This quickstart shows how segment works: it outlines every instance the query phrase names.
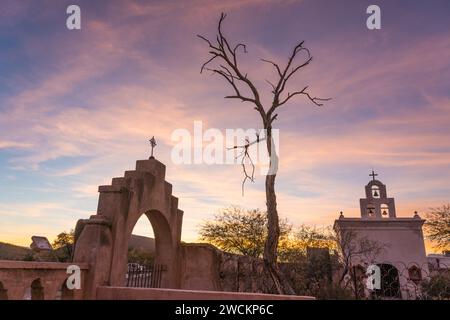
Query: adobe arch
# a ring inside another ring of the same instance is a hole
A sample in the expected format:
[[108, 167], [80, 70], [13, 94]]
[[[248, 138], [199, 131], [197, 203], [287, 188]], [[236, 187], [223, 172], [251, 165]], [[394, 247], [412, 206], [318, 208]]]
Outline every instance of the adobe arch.
[[156, 245], [155, 262], [163, 265], [164, 269], [161, 280], [161, 287], [170, 288], [177, 288], [178, 270], [177, 257], [180, 243], [183, 212], [178, 209], [178, 199], [172, 195], [172, 185], [165, 181], [165, 165], [153, 158], [147, 160], [140, 160], [136, 162], [136, 170], [126, 171], [123, 177], [113, 178], [111, 185], [98, 187], [100, 193], [97, 214], [85, 220], [79, 220], [75, 232], [76, 243], [74, 257], [74, 262], [90, 262], [91, 268], [88, 291], [90, 294], [89, 298], [94, 298], [96, 287], [100, 285], [119, 286], [124, 286], [127, 261], [128, 245], [134, 226], [144, 213], [149, 219], [154, 231]]
[[[125, 245], [117, 249], [113, 256], [113, 264], [111, 272], [111, 285], [122, 286], [125, 277], [128, 255], [128, 246], [134, 227], [142, 215], [146, 215], [150, 222], [154, 232], [155, 242], [155, 264], [163, 266], [165, 272], [169, 270], [169, 265], [172, 271], [175, 271], [177, 267], [176, 263], [177, 253], [176, 251], [178, 246], [174, 246], [174, 240], [171, 236], [171, 227], [165, 216], [160, 211], [152, 209], [140, 214], [130, 217], [129, 222], [126, 226], [123, 234], [125, 235]], [[163, 276], [161, 286], [164, 287], [174, 287], [174, 284], [168, 278]]]
[[38, 279], [33, 280], [31, 284], [30, 288], [28, 288], [26, 293], [25, 294], [24, 298], [28, 298], [28, 289], [30, 294], [29, 298], [32, 300], [44, 300], [44, 294], [45, 296], [44, 289], [44, 288], [42, 284], [41, 278], [36, 278]]

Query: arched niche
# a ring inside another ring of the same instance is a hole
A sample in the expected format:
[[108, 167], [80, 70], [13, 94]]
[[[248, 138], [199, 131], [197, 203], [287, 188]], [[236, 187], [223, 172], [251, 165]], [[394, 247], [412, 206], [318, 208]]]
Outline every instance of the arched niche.
[[30, 286], [25, 291], [23, 299], [26, 300], [44, 300], [44, 288], [42, 285], [41, 278], [36, 278], [38, 279], [33, 280]]
[[73, 300], [74, 298], [74, 290], [69, 289], [67, 285], [67, 279], [65, 279], [57, 292], [55, 300]]
[[4, 286], [2, 282], [0, 280], [0, 300], [8, 300], [7, 290]]
[[418, 266], [414, 265], [409, 268], [408, 269], [408, 276], [410, 281], [417, 285], [422, 281], [422, 274], [421, 270]]

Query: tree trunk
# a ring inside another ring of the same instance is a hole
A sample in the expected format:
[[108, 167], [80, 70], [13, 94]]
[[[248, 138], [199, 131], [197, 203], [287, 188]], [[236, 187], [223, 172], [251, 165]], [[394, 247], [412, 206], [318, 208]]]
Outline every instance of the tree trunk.
[[275, 186], [276, 173], [278, 168], [278, 158], [272, 136], [271, 128], [269, 127], [266, 133], [268, 154], [270, 158], [270, 168], [265, 181], [268, 227], [268, 232], [264, 250], [264, 259], [265, 265], [274, 282], [276, 288], [279, 294], [295, 294], [292, 288], [286, 280], [280, 269], [278, 268], [277, 259], [278, 242], [280, 236], [279, 219], [277, 209]]

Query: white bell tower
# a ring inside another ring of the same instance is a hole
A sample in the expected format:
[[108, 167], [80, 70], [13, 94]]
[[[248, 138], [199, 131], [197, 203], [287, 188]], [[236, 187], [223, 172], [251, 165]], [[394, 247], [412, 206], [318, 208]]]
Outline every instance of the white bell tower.
[[366, 198], [360, 199], [360, 203], [361, 215], [362, 218], [373, 218], [377, 219], [384, 218], [396, 218], [395, 202], [394, 198], [387, 198], [386, 186], [381, 182], [374, 178], [378, 175], [372, 169], [371, 177], [372, 175], [372, 180], [365, 186], [365, 190]]

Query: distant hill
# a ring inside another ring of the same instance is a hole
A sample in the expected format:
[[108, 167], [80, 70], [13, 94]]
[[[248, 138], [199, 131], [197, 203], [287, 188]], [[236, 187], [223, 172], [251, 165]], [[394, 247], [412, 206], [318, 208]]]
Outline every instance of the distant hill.
[[31, 256], [32, 258], [33, 253], [31, 249], [29, 248], [24, 247], [10, 244], [6, 243], [0, 242], [0, 260], [29, 260]]
[[151, 253], [155, 252], [155, 240], [156, 239], [143, 236], [136, 235], [132, 235], [130, 240], [129, 243], [129, 248], [133, 248], [140, 251], [145, 251]]
[[[31, 260], [34, 255], [33, 251], [29, 248], [6, 243], [0, 242], [0, 260], [16, 260], [20, 261], [27, 260]], [[132, 235], [129, 243], [129, 247], [138, 251], [149, 253], [155, 253], [155, 239], [143, 236], [136, 235]]]

